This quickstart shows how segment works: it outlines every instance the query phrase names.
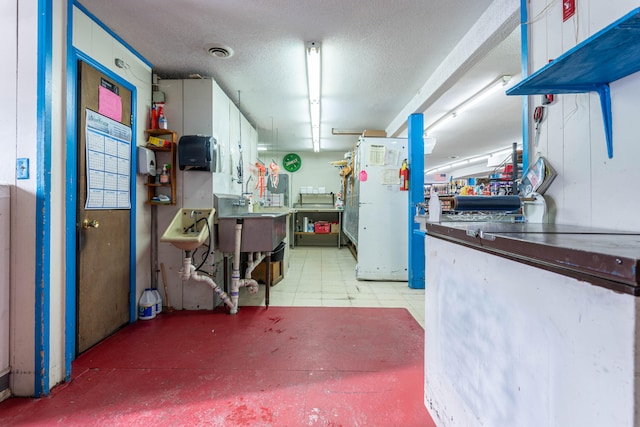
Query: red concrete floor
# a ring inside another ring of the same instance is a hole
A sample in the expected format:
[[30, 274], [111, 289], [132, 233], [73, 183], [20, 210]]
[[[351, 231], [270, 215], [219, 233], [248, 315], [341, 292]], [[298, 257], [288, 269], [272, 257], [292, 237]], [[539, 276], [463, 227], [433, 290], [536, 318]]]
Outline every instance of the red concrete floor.
[[423, 404], [423, 330], [406, 309], [379, 308], [243, 307], [235, 317], [221, 311], [161, 313], [156, 319], [137, 322], [123, 329], [77, 358], [72, 365], [72, 381], [54, 388], [48, 397], [40, 399], [12, 398], [0, 403], [0, 426], [350, 426], [435, 426]]

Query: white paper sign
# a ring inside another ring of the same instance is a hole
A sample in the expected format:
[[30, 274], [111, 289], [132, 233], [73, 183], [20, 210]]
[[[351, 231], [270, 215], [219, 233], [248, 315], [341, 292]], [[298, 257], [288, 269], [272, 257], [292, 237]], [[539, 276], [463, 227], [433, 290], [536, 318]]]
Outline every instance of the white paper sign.
[[103, 209], [131, 209], [130, 197], [131, 177], [131, 128], [102, 115], [86, 109], [86, 165], [87, 195], [84, 209], [90, 210]]

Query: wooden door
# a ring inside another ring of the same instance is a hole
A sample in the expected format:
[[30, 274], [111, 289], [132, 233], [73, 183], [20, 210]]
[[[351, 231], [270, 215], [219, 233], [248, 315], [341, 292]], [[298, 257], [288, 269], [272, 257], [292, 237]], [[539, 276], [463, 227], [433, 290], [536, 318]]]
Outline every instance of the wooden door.
[[76, 241], [77, 257], [77, 313], [76, 350], [78, 354], [86, 350], [119, 329], [129, 321], [130, 277], [130, 209], [120, 209], [86, 210], [85, 205], [87, 197], [86, 125], [86, 109], [99, 112], [99, 86], [109, 87], [113, 92], [117, 91], [122, 103], [122, 116], [121, 123], [131, 127], [131, 92], [125, 88], [116, 84], [97, 70], [80, 60], [78, 67], [78, 113], [77, 120], [79, 124], [77, 145], [78, 149], [77, 182], [77, 237]]

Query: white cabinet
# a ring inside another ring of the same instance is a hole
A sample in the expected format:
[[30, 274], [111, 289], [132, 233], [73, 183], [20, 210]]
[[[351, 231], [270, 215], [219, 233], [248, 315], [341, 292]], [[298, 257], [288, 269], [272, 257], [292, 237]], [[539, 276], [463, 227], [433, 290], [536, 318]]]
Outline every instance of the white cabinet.
[[[209, 208], [213, 206], [213, 193], [240, 195], [244, 189], [244, 185], [238, 182], [237, 168], [241, 159], [240, 145], [244, 164], [244, 174], [248, 178], [251, 162], [255, 163], [255, 154], [257, 150], [257, 132], [234, 104], [213, 79], [187, 79], [183, 80], [160, 80], [158, 89], [164, 92], [166, 97], [165, 110], [169, 127], [180, 135], [208, 135], [216, 139], [218, 149], [216, 170], [212, 172], [194, 171], [177, 171], [177, 187], [176, 206], [158, 211], [158, 234], [163, 232], [179, 208]], [[204, 283], [189, 281], [182, 284], [177, 273], [182, 266], [182, 253], [172, 245], [160, 243], [158, 247], [158, 264], [165, 264], [169, 298], [173, 307], [180, 309], [213, 309], [216, 304], [216, 300], [210, 287]], [[253, 190], [256, 182], [255, 176], [248, 189]], [[222, 275], [220, 270], [216, 281], [222, 284]], [[213, 263], [214, 256], [210, 256], [208, 263]]]

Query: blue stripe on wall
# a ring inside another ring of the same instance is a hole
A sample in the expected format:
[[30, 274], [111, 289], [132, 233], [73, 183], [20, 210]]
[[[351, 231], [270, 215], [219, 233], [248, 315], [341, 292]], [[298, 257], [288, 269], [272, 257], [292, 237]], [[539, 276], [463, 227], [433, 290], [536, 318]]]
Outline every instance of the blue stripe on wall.
[[53, 19], [52, 0], [38, 0], [38, 39], [37, 62], [38, 71], [37, 82], [37, 118], [36, 217], [35, 296], [35, 362], [34, 396], [44, 396], [49, 394], [50, 327], [50, 204], [51, 182], [50, 178], [51, 162], [51, 117], [52, 95], [52, 25]]
[[70, 1], [67, 6], [67, 54], [66, 77], [67, 108], [66, 113], [66, 175], [65, 180], [66, 186], [65, 210], [66, 214], [65, 233], [65, 257], [66, 261], [65, 278], [65, 346], [64, 351], [65, 381], [71, 381], [71, 364], [75, 357], [76, 333], [76, 265], [75, 261], [76, 255], [76, 178], [77, 152], [76, 141], [77, 123], [76, 119], [77, 79], [77, 58], [73, 48], [73, 5]]

